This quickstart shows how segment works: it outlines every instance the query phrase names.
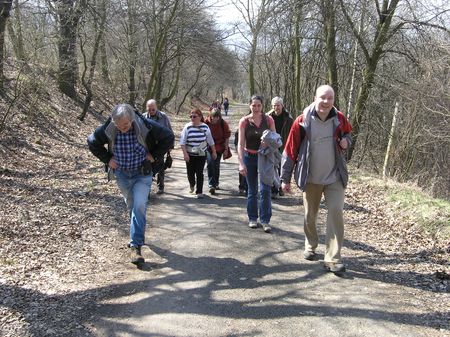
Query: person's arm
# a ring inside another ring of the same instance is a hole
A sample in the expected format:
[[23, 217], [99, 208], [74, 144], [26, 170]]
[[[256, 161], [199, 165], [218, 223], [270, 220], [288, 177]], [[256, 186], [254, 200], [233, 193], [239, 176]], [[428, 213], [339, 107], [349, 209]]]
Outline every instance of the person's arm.
[[190, 162], [189, 161], [190, 158], [186, 148], [187, 132], [187, 124], [183, 129], [181, 133], [179, 142], [180, 144], [181, 149], [183, 153], [183, 157], [186, 162]]
[[337, 113], [340, 114], [341, 126], [342, 135], [340, 136], [339, 145], [343, 150], [346, 150], [350, 145], [351, 147], [352, 139], [351, 135], [352, 127], [350, 123], [346, 117], [340, 112]]
[[206, 140], [209, 146], [210, 146], [212, 158], [215, 160], [217, 158], [217, 154], [215, 146], [215, 143], [211, 133], [211, 131], [208, 126], [207, 129], [205, 133], [206, 137]]
[[107, 136], [106, 135], [105, 130], [107, 126], [111, 122], [110, 118], [106, 123], [98, 127], [93, 133], [89, 135], [87, 139], [88, 147], [92, 154], [96, 157], [102, 162], [107, 165], [113, 157], [111, 153], [110, 154], [105, 146], [108, 142]]
[[239, 129], [238, 150], [238, 155], [239, 169], [239, 173], [244, 176], [248, 175], [247, 174], [247, 170], [243, 160], [244, 156], [244, 149], [246, 144], [245, 139], [245, 126], [246, 122], [245, 117], [240, 120], [239, 125]]
[[223, 152], [227, 152], [230, 151], [229, 146], [229, 139], [231, 135], [231, 131], [227, 122], [225, 121], [223, 121], [224, 129], [224, 145], [225, 151]]
[[290, 181], [291, 181], [292, 174], [298, 155], [301, 142], [301, 128], [304, 128], [300, 124], [302, 120], [302, 115], [300, 115], [294, 122], [289, 133], [283, 153], [282, 158], [281, 168], [281, 172], [280, 176], [282, 181], [282, 188], [286, 193], [291, 191]]

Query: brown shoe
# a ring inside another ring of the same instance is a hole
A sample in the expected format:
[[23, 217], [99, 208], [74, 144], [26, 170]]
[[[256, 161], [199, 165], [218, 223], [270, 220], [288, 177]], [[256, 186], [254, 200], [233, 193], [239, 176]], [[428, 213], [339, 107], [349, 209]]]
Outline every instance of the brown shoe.
[[141, 253], [141, 247], [139, 246], [130, 246], [130, 251], [131, 263], [137, 265], [141, 264], [145, 262], [145, 260]]
[[339, 263], [325, 262], [324, 267], [327, 271], [332, 272], [339, 275], [340, 274], [344, 273], [346, 270], [346, 268], [344, 264], [343, 263]]

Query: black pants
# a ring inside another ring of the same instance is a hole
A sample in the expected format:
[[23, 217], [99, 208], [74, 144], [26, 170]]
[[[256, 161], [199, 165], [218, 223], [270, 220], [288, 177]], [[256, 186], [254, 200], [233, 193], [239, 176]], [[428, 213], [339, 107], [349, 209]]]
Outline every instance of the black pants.
[[189, 162], [186, 162], [187, 174], [190, 186], [191, 187], [196, 186], [195, 194], [202, 194], [203, 192], [204, 175], [203, 172], [206, 160], [206, 156], [197, 156], [189, 155]]
[[163, 168], [161, 171], [156, 174], [156, 176], [157, 186], [159, 190], [164, 190], [164, 184], [165, 172]]

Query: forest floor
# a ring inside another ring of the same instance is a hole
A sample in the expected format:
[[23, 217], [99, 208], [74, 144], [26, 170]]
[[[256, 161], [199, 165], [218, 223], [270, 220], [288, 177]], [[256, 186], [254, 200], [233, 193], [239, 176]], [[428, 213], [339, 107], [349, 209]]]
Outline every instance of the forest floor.
[[[345, 215], [346, 229], [343, 254], [348, 270], [343, 278], [324, 272], [319, 262], [302, 261], [303, 240], [301, 196], [298, 192], [274, 200], [273, 234], [249, 229], [246, 224], [245, 199], [237, 194], [237, 171], [236, 156], [223, 164], [220, 194], [199, 200], [189, 197], [182, 158], [177, 145], [174, 154], [174, 167], [167, 172], [167, 193], [158, 196], [152, 193], [149, 207], [148, 248], [143, 252], [148, 261], [141, 270], [128, 263], [127, 243], [129, 226], [124, 204], [114, 182], [107, 183], [101, 164], [87, 150], [86, 137], [105, 117], [90, 113], [83, 123], [77, 119], [78, 107], [64, 97], [50, 98], [39, 108], [24, 103], [20, 114], [12, 115], [0, 136], [0, 336], [6, 336], [281, 336], [377, 336], [450, 336], [450, 244], [448, 235], [431, 235], [418, 224], [417, 215], [399, 202], [387, 200], [389, 191], [402, 188], [351, 168], [351, 181], [346, 193]], [[244, 106], [232, 105], [228, 120], [235, 131], [238, 119], [245, 111]], [[170, 115], [177, 136], [188, 117]], [[325, 206], [319, 216], [322, 254]], [[439, 215], [448, 220], [449, 213]]]

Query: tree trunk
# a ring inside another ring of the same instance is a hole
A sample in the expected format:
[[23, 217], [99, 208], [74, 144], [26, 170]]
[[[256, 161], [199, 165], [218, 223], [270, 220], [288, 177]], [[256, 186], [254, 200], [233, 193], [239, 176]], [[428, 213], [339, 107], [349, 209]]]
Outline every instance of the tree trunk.
[[389, 162], [390, 153], [393, 141], [396, 128], [397, 117], [399, 109], [399, 104], [400, 103], [396, 102], [392, 121], [391, 125], [391, 129], [389, 135], [388, 143], [385, 155], [384, 163], [383, 168], [383, 179], [386, 179], [388, 174], [387, 174]]
[[127, 0], [128, 16], [128, 50], [129, 60], [128, 71], [129, 81], [128, 85], [129, 93], [129, 98], [128, 103], [133, 106], [135, 106], [137, 94], [136, 89], [136, 80], [135, 78], [137, 62], [137, 52], [138, 44], [136, 40], [137, 36], [137, 29], [135, 21], [135, 6], [134, 8], [135, 0]]
[[75, 100], [76, 96], [76, 85], [78, 76], [77, 53], [77, 30], [80, 17], [82, 12], [81, 8], [85, 8], [85, 0], [81, 1], [77, 4], [75, 0], [57, 0], [59, 23], [59, 32], [58, 51], [59, 55], [58, 84], [60, 91]]
[[159, 27], [159, 31], [153, 54], [152, 64], [152, 68], [150, 77], [145, 98], [145, 101], [152, 98], [159, 100], [161, 95], [161, 89], [158, 90], [158, 86], [162, 85], [160, 80], [162, 71], [162, 57], [163, 53], [166, 48], [167, 39], [169, 30], [176, 18], [180, 3], [180, 1], [175, 1], [168, 17], [163, 26]]
[[254, 66], [256, 55], [257, 41], [257, 37], [255, 34], [252, 39], [251, 52], [250, 51], [249, 64], [249, 87], [250, 95], [254, 95], [255, 93], [255, 83], [254, 70]]
[[[101, 13], [100, 24], [97, 23], [97, 18], [94, 19], [96, 31], [96, 36], [94, 42], [93, 50], [90, 63], [89, 68], [88, 78], [86, 80], [85, 75], [87, 71], [87, 63], [86, 56], [81, 46], [82, 51], [84, 60], [84, 66], [85, 64], [82, 80], [83, 85], [87, 93], [85, 99], [82, 112], [77, 119], [83, 121], [90, 106], [93, 97], [92, 84], [94, 79], [97, 57], [99, 49], [100, 43], [103, 38], [106, 20], [106, 11], [102, 11]], [[107, 0], [101, 0], [103, 6], [105, 6]]]
[[301, 52], [300, 48], [301, 44], [300, 30], [301, 16], [300, 6], [298, 3], [295, 8], [295, 26], [294, 47], [294, 51], [295, 73], [295, 93], [294, 100], [293, 109], [291, 109], [292, 114], [295, 116], [299, 115], [302, 109], [301, 92], [301, 66], [302, 68]]
[[335, 105], [339, 110], [339, 92], [338, 77], [336, 55], [337, 55], [336, 48], [335, 8], [334, 0], [322, 0], [322, 8], [324, 19], [324, 26], [326, 46], [327, 66], [327, 74], [328, 84], [334, 89], [335, 97]]
[[0, 4], [0, 93], [3, 93], [4, 87], [4, 82], [5, 78], [4, 73], [4, 47], [5, 33], [6, 23], [9, 16], [12, 4], [12, 0], [8, 1], [8, 0], [4, 1], [1, 1]]
[[366, 107], [371, 88], [373, 84], [378, 63], [383, 53], [383, 47], [392, 35], [389, 35], [389, 30], [397, 5], [400, 0], [393, 0], [389, 2], [388, 0], [383, 0], [383, 4], [380, 10], [379, 20], [376, 27], [373, 46], [371, 51], [368, 50], [362, 38], [357, 31], [353, 22], [346, 10], [343, 0], [340, 0], [341, 7], [346, 18], [350, 24], [355, 35], [363, 50], [366, 60], [366, 67], [363, 73], [363, 77], [361, 87], [358, 94], [354, 114], [352, 118], [353, 130], [353, 140], [348, 152], [348, 160], [351, 160], [358, 139], [360, 128], [366, 112]]

